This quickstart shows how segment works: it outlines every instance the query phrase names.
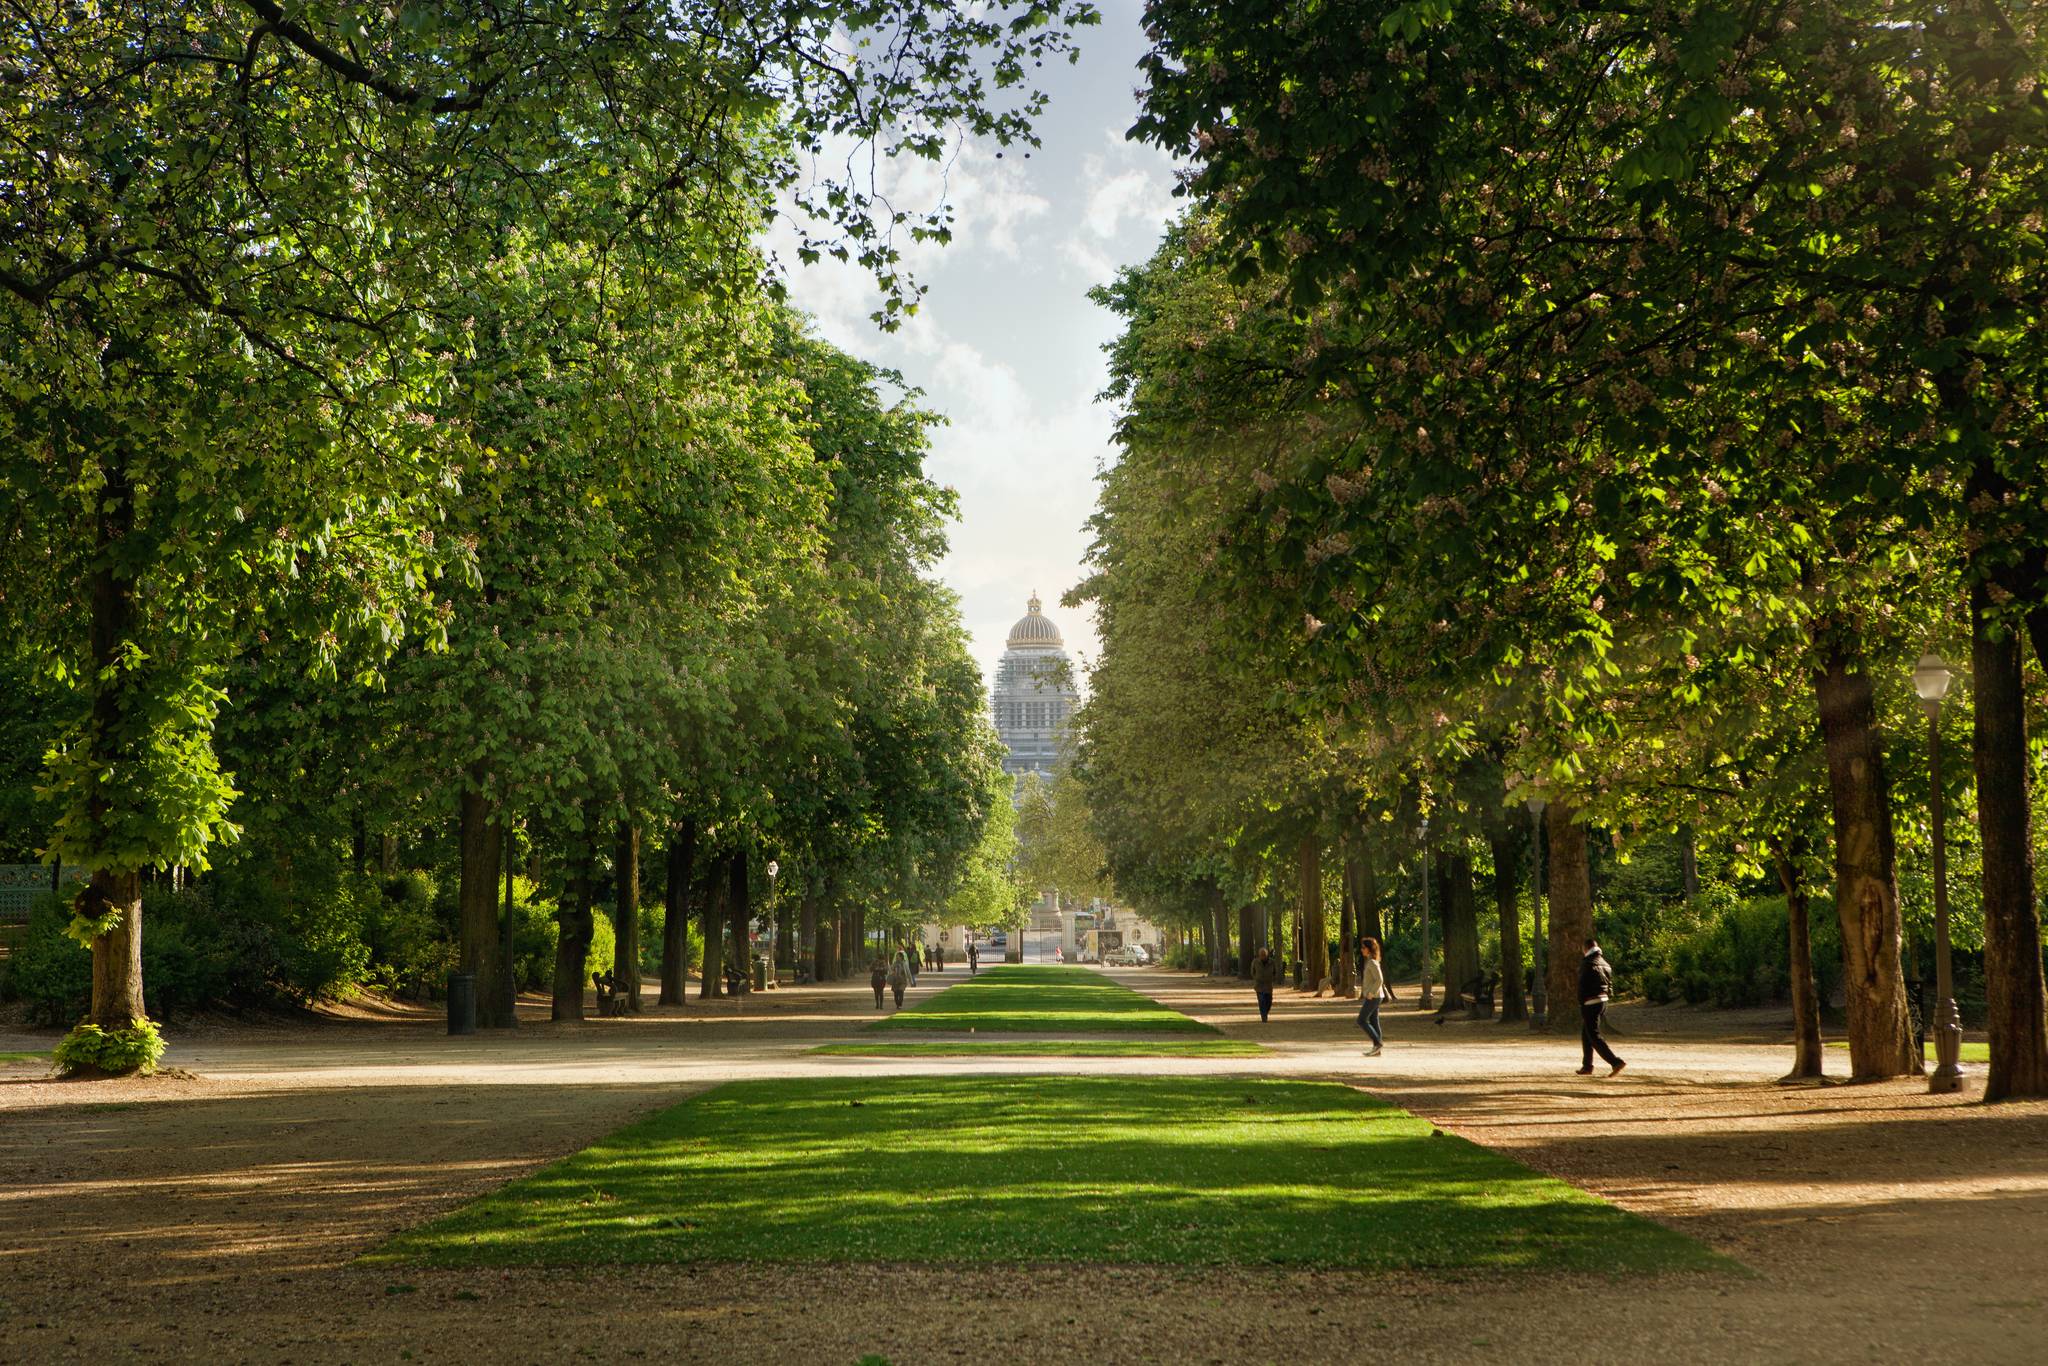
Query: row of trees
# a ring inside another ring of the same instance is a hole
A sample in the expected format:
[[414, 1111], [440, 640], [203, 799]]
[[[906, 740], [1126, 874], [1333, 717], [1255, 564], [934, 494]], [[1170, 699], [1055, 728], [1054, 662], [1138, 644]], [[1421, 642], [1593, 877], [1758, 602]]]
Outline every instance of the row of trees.
[[[0, 616], [64, 724], [47, 766], [48, 856], [93, 870], [71, 928], [93, 950], [92, 1010], [66, 1056], [124, 1066], [153, 1047], [141, 986], [142, 880], [148, 869], [205, 868], [251, 804], [335, 815], [375, 832], [457, 822], [463, 962], [490, 977], [494, 886], [508, 832], [523, 820], [566, 874], [564, 956], [584, 934], [599, 842], [629, 870], [645, 830], [665, 842], [671, 898], [710, 860], [744, 907], [750, 857], [772, 847], [802, 870], [807, 902], [834, 932], [861, 900], [942, 896], [965, 873], [1000, 796], [976, 678], [951, 604], [927, 578], [948, 500], [918, 473], [926, 416], [881, 394], [884, 378], [814, 342], [777, 304], [774, 278], [754, 246], [776, 202], [795, 206], [802, 255], [858, 259], [881, 280], [883, 325], [916, 306], [897, 235], [945, 236], [943, 210], [921, 217], [877, 200], [869, 171], [878, 157], [939, 154], [959, 134], [1030, 140], [1032, 66], [1066, 53], [1089, 5], [1032, 0], [962, 12], [933, 0], [867, 5], [408, 7], [367, 17], [355, 6], [224, 0], [211, 6], [33, 4], [0, 30], [10, 93], [0, 167]], [[241, 772], [221, 762], [239, 735]]]
[[[1308, 980], [1324, 977], [1320, 857], [1341, 848], [1348, 913], [1427, 825], [1438, 884], [1470, 901], [1470, 849], [1482, 841], [1502, 912], [1514, 907], [1523, 801], [1547, 800], [1550, 999], [1571, 1000], [1579, 940], [1591, 927], [1587, 830], [1618, 841], [1663, 830], [1776, 874], [1789, 907], [1801, 1073], [1820, 1068], [1804, 909], [1810, 887], [1832, 881], [1853, 1073], [1868, 1078], [1918, 1071], [1901, 964], [1900, 844], [1925, 841], [1910, 667], [1923, 650], [1969, 661], [1950, 724], [1970, 731], [1936, 781], [1968, 821], [1953, 836], [1976, 863], [1994, 1097], [2048, 1093], [2048, 1034], [2034, 872], [2042, 663], [2048, 660], [2048, 482], [2042, 479], [2048, 39], [2035, 12], [1847, 2], [1653, 15], [1635, 6], [1405, 3], [1197, 6], [1154, 0], [1139, 134], [1191, 159], [1188, 210], [1154, 259], [1101, 294], [1125, 325], [1111, 356], [1121, 455], [1105, 473], [1089, 582], [1104, 637], [1079, 760], [1110, 866], [1127, 896], [1207, 905], [1218, 922], [1283, 861], [1301, 881]], [[1519, 1010], [1519, 916], [1501, 915], [1505, 1003]]]

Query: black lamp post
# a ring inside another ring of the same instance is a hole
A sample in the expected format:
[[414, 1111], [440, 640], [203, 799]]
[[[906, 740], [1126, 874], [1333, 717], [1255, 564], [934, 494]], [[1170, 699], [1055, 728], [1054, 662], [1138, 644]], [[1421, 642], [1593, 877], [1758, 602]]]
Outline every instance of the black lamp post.
[[1430, 912], [1429, 821], [1425, 814], [1421, 819], [1420, 826], [1422, 898], [1421, 905], [1421, 958], [1419, 1008], [1428, 1011], [1435, 1005], [1430, 970]]
[[1546, 938], [1544, 926], [1544, 845], [1542, 823], [1547, 800], [1538, 792], [1526, 798], [1526, 806], [1531, 816], [1534, 925], [1534, 942], [1532, 947], [1533, 981], [1531, 1012], [1531, 1029], [1547, 1028], [1547, 993], [1545, 960]]
[[1913, 670], [1913, 683], [1929, 720], [1930, 791], [1936, 931], [1937, 1001], [1933, 1026], [1937, 1065], [1928, 1082], [1931, 1093], [1957, 1092], [1963, 1083], [1959, 1065], [1961, 1025], [1954, 996], [1946, 880], [1945, 818], [1940, 757], [1940, 718], [1942, 703], [1953, 677], [1941, 656], [1931, 653], [1922, 656]]

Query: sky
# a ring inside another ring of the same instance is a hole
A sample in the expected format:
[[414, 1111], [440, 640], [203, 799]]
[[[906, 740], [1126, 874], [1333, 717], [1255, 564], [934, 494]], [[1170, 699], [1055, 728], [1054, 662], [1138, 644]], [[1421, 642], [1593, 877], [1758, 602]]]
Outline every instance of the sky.
[[1038, 125], [1042, 148], [1007, 150], [968, 142], [948, 167], [919, 162], [891, 169], [891, 195], [902, 207], [923, 209], [945, 200], [954, 208], [954, 240], [943, 246], [904, 245], [911, 272], [928, 289], [918, 314], [892, 335], [868, 321], [880, 297], [870, 277], [833, 261], [803, 268], [783, 234], [770, 239], [788, 271], [792, 300], [815, 317], [821, 335], [857, 356], [898, 370], [949, 423], [935, 432], [927, 473], [959, 494], [960, 514], [940, 576], [958, 595], [984, 677], [992, 679], [1008, 631], [1037, 589], [1075, 657], [1092, 662], [1097, 638], [1085, 611], [1058, 607], [1059, 598], [1080, 579], [1098, 468], [1109, 454], [1114, 411], [1096, 399], [1107, 378], [1102, 346], [1115, 335], [1115, 319], [1087, 299], [1088, 289], [1150, 256], [1173, 212], [1173, 163], [1159, 150], [1124, 141], [1136, 113], [1137, 60], [1144, 50], [1139, 0], [1104, 0], [1102, 25], [1081, 31], [1078, 64], [1049, 63], [1040, 73], [1052, 103]]

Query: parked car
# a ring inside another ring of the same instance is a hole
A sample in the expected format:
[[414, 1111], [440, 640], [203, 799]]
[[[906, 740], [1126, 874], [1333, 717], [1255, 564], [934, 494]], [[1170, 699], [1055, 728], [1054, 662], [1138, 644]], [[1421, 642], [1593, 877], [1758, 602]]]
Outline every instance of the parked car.
[[1133, 944], [1128, 946], [1139, 958], [1139, 966], [1146, 966], [1156, 965], [1158, 958], [1148, 946], [1141, 944]]
[[1141, 950], [1134, 946], [1121, 946], [1112, 950], [1102, 959], [1106, 966], [1136, 967], [1145, 965], [1146, 961]]

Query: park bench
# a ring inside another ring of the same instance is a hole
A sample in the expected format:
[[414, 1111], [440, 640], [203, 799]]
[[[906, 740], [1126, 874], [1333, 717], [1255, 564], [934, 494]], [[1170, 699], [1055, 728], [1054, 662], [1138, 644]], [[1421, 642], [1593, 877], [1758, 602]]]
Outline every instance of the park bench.
[[615, 973], [592, 973], [592, 978], [597, 997], [598, 1012], [601, 1017], [612, 1017], [623, 1016], [627, 1010], [627, 1000], [620, 990], [620, 983]]
[[[1491, 1019], [1494, 1015], [1500, 973], [1480, 973], [1463, 983], [1459, 990], [1469, 1017], [1476, 1019]], [[1441, 1026], [1450, 1012], [1456, 1007], [1454, 998], [1447, 998], [1435, 1013], [1435, 1022]]]

